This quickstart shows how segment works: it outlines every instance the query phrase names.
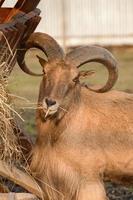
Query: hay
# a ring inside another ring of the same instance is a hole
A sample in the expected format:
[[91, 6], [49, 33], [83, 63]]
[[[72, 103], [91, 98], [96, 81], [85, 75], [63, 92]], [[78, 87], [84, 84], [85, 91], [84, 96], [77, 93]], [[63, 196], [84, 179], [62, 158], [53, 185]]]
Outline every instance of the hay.
[[13, 120], [14, 115], [12, 106], [9, 102], [8, 93], [6, 87], [7, 89], [8, 79], [7, 75], [8, 73], [8, 69], [5, 62], [0, 65], [0, 159], [12, 164], [15, 164], [19, 162], [21, 157], [21, 149], [19, 145], [18, 146], [18, 141], [17, 134], [14, 134], [15, 125], [14, 118]]
[[[18, 132], [18, 128], [16, 126], [14, 119], [14, 114], [18, 114], [17, 113], [13, 108], [13, 107], [9, 101], [9, 98], [7, 90], [8, 81], [8, 77], [10, 73], [12, 66], [8, 66], [6, 62], [2, 62], [4, 63], [0, 63], [0, 160], [2, 160], [8, 162], [8, 163], [17, 165], [21, 163], [20, 162], [22, 155], [21, 148], [19, 145], [19, 134], [13, 132], [17, 130]], [[14, 58], [14, 55], [11, 48], [9, 43], [5, 35], [0, 31], [0, 35], [2, 39], [3, 37], [5, 41], [5, 44], [3, 48], [6, 48], [8, 53], [8, 56], [11, 56], [11, 58]], [[2, 46], [0, 50], [1, 52], [3, 52]]]

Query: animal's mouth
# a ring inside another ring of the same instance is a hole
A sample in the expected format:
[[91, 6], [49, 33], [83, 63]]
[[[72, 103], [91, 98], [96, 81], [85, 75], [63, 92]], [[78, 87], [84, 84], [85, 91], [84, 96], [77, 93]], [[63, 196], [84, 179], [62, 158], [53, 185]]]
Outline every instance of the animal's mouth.
[[44, 118], [46, 118], [50, 116], [52, 116], [57, 113], [59, 108], [59, 104], [57, 102], [56, 104], [51, 106], [47, 106], [46, 103], [43, 102], [42, 109], [44, 113]]
[[44, 117], [47, 118], [49, 116], [51, 116], [55, 114], [56, 112], [57, 114], [58, 109], [56, 108], [52, 108], [50, 107], [46, 109], [44, 107], [43, 109], [44, 113]]

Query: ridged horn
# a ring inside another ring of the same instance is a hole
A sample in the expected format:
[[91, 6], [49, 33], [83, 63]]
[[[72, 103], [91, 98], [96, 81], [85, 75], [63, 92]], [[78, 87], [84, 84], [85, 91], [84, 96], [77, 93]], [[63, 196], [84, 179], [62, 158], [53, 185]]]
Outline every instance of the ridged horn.
[[28, 49], [29, 50], [31, 48], [37, 48], [43, 51], [47, 57], [49, 62], [50, 61], [59, 59], [63, 59], [64, 57], [64, 53], [62, 49], [56, 41], [50, 36], [48, 34], [42, 33], [36, 32], [38, 33], [33, 33], [26, 42], [23, 48], [19, 50], [18, 49], [17, 56], [17, 61], [20, 67], [25, 73], [35, 76], [40, 76], [43, 74], [37, 74], [31, 71], [30, 70], [27, 66], [25, 60], [25, 55]]
[[105, 85], [101, 88], [95, 90], [90, 87], [91, 90], [97, 92], [101, 93], [109, 91], [114, 85], [116, 83], [118, 76], [118, 72], [117, 63], [115, 59], [111, 53], [107, 50], [104, 48], [96, 46], [87, 46], [83, 47], [80, 47], [75, 49], [69, 53], [67, 54], [66, 59], [69, 62], [79, 68], [81, 66], [89, 62], [97, 62], [103, 64], [107, 69], [109, 74], [108, 79], [108, 80]]

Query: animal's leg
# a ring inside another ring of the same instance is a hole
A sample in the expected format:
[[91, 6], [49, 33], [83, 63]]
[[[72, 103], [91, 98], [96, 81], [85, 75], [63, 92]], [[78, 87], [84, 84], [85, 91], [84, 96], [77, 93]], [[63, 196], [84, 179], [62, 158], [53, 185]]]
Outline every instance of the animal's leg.
[[99, 181], [95, 181], [97, 182], [87, 182], [82, 184], [79, 191], [78, 196], [78, 198], [76, 199], [81, 200], [106, 200], [108, 199], [105, 192], [104, 185]]

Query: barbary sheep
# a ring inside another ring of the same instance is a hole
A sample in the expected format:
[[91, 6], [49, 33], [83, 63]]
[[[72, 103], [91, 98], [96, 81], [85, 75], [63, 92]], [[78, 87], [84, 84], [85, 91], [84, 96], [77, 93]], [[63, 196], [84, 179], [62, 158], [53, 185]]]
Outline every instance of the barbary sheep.
[[[36, 75], [26, 65], [24, 59], [26, 51], [33, 47], [41, 49], [46, 55], [48, 59], [47, 61], [38, 56], [43, 72], [43, 76], [40, 87], [36, 120], [38, 131], [36, 143], [33, 152], [31, 167], [32, 172], [40, 183], [44, 192], [44, 199], [49, 200], [103, 200], [107, 199], [103, 182], [104, 177], [121, 181], [128, 180], [129, 183], [132, 183], [133, 177], [133, 94], [129, 94], [117, 91], [109, 91], [116, 82], [118, 75], [117, 65], [113, 56], [105, 48], [94, 46], [87, 46], [77, 48], [65, 55], [62, 49], [54, 39], [47, 34], [39, 33], [33, 33], [25, 45], [25, 50], [18, 52], [18, 62], [23, 71], [31, 75]], [[107, 83], [103, 87], [96, 90], [88, 88], [80, 83], [79, 79], [83, 76], [89, 75], [89, 72], [80, 72], [79, 67], [88, 62], [96, 62], [104, 64], [109, 72], [109, 77]]]

